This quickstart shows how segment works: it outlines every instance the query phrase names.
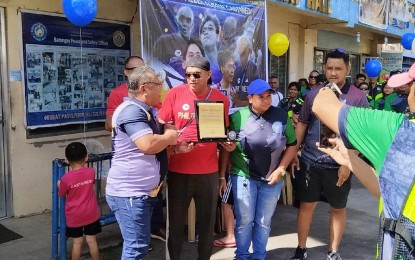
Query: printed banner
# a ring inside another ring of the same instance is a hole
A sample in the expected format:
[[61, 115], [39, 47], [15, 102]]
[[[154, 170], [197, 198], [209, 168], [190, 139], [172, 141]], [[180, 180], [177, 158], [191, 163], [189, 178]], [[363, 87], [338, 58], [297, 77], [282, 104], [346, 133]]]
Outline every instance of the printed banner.
[[359, 0], [359, 22], [365, 24], [369, 25], [376, 28], [382, 29], [386, 29], [387, 27], [388, 0], [379, 0], [375, 1], [371, 0]]
[[382, 51], [381, 55], [382, 69], [389, 72], [398, 70], [401, 71], [402, 71], [403, 54], [402, 52], [390, 52]]
[[413, 24], [414, 22], [415, 24], [415, 2], [413, 1], [409, 1], [407, 2], [408, 4], [408, 15], [409, 23]]
[[389, 24], [392, 26], [399, 27], [397, 28], [404, 29], [409, 28], [409, 19], [408, 8], [408, 4], [407, 0], [393, 0], [395, 1], [390, 1], [389, 18]]
[[100, 121], [105, 121], [105, 110], [107, 97], [112, 89], [124, 81], [124, 61], [130, 54], [130, 29], [129, 25], [105, 22], [93, 22], [89, 25], [81, 28], [71, 24], [65, 17], [21, 12], [22, 24], [25, 92], [26, 127], [30, 129], [60, 125]]
[[246, 100], [246, 88], [252, 80], [259, 78], [266, 78], [267, 54], [265, 23], [265, 0], [260, 1], [198, 0], [156, 0], [152, 1], [140, 1], [142, 31], [141, 32], [143, 57], [156, 71], [161, 72], [165, 78], [165, 93], [171, 88], [187, 82], [184, 76], [185, 68], [185, 61], [198, 54], [207, 58], [211, 64], [212, 78], [212, 86], [221, 89], [223, 93], [230, 97], [233, 92], [238, 94], [239, 98]]

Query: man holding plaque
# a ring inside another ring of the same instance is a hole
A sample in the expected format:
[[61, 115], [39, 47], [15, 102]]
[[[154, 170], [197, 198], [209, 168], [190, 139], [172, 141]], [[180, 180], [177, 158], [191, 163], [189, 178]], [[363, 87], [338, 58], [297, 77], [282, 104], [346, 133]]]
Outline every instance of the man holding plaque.
[[[167, 95], [158, 116], [161, 123], [170, 122], [179, 129], [178, 145], [171, 148], [168, 170], [168, 207], [169, 225], [168, 248], [171, 260], [180, 259], [183, 236], [183, 231], [188, 207], [192, 198], [195, 200], [197, 221], [199, 226], [198, 260], [209, 260], [211, 255], [213, 244], [215, 218], [217, 202], [218, 182], [225, 182], [224, 178], [219, 180], [218, 169], [217, 142], [198, 142], [195, 112], [195, 101], [215, 102], [219, 101], [224, 104], [223, 115], [225, 123], [223, 127], [228, 126], [228, 119], [229, 101], [219, 90], [210, 88], [207, 82], [211, 75], [210, 64], [204, 57], [195, 57], [186, 62], [186, 68], [185, 75], [188, 83], [172, 88]], [[231, 143], [221, 143], [225, 149], [230, 150], [236, 146]], [[199, 124], [199, 128], [204, 127]]]

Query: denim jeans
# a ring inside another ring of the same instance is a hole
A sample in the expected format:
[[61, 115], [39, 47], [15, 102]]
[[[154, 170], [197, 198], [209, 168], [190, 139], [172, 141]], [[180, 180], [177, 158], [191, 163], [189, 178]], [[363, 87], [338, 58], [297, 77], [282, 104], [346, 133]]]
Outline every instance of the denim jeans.
[[237, 260], [250, 258], [249, 248], [252, 241], [253, 247], [253, 252], [252, 259], [265, 259], [266, 253], [266, 247], [270, 231], [271, 219], [274, 213], [281, 191], [282, 185], [282, 181], [270, 186], [267, 182], [234, 175], [231, 176], [234, 199], [235, 227], [236, 249], [235, 253]]
[[135, 197], [119, 197], [106, 195], [107, 202], [110, 208], [114, 213], [120, 228], [123, 238], [123, 243], [122, 260], [133, 259], [143, 259], [147, 254], [150, 241], [150, 226], [152, 212], [153, 208], [157, 201], [156, 197], [143, 196]]

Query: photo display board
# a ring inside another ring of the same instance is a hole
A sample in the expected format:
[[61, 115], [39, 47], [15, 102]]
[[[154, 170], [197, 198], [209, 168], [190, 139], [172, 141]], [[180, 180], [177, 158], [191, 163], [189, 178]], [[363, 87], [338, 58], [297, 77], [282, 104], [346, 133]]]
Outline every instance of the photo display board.
[[123, 70], [125, 59], [130, 56], [130, 26], [125, 24], [106, 22], [93, 22], [87, 26], [81, 28], [73, 25], [65, 17], [52, 15], [23, 12], [21, 13], [22, 25], [23, 53], [25, 92], [25, 106], [26, 118], [25, 122], [28, 129], [35, 129], [41, 127], [49, 127], [61, 125], [105, 121], [105, 114], [107, 98], [111, 90], [125, 81]]

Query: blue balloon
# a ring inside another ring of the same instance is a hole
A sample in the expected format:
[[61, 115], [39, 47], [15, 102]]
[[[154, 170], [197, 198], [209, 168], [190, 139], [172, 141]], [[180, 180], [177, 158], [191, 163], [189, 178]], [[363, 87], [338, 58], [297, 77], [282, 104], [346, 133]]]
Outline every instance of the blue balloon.
[[97, 10], [97, 0], [63, 0], [63, 10], [68, 20], [77, 26], [83, 26], [87, 25], [92, 21], [93, 21], [96, 16]]
[[403, 47], [407, 50], [411, 50], [412, 48], [412, 43], [415, 37], [415, 33], [405, 33], [402, 37], [401, 42]]
[[369, 60], [365, 65], [365, 71], [368, 75], [370, 77], [375, 77], [379, 76], [380, 73], [382, 69], [382, 64], [377, 60]]

